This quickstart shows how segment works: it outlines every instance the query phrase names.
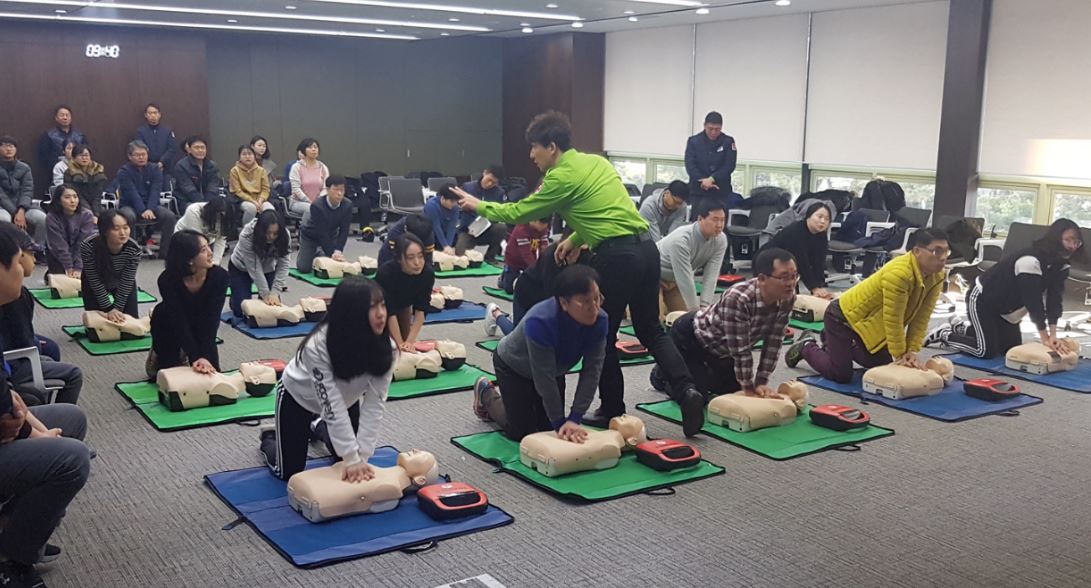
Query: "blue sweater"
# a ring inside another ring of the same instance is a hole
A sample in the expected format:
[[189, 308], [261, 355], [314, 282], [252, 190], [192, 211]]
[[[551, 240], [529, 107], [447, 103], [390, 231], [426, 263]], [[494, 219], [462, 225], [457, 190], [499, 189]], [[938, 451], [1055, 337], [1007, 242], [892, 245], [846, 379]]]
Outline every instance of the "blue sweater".
[[436, 248], [454, 247], [456, 234], [459, 217], [459, 210], [457, 206], [449, 210], [440, 205], [440, 196], [434, 196], [429, 198], [424, 207], [423, 212], [432, 219]]
[[352, 203], [346, 199], [335, 209], [331, 207], [326, 196], [320, 196], [308, 208], [301, 222], [301, 230], [302, 236], [319, 245], [327, 256], [332, 255], [334, 251], [344, 251], [350, 231], [350, 226], [352, 218]]
[[157, 214], [159, 207], [159, 201], [163, 185], [163, 172], [156, 166], [151, 164], [145, 165], [144, 169], [139, 169], [131, 163], [127, 163], [120, 168], [117, 177], [121, 194], [120, 203], [122, 207], [131, 207], [138, 218], [147, 209]]

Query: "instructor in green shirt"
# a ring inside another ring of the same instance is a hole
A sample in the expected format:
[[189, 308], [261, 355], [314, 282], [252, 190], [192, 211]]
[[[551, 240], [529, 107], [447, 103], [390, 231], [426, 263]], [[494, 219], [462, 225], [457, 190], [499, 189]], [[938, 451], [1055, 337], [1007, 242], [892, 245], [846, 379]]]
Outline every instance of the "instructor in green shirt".
[[692, 378], [682, 357], [660, 325], [658, 303], [660, 264], [658, 249], [647, 233], [648, 224], [638, 213], [616, 171], [604, 157], [579, 152], [571, 147], [572, 130], [568, 117], [554, 110], [534, 117], [525, 133], [530, 146], [530, 157], [545, 175], [539, 191], [515, 203], [484, 202], [457, 188], [463, 210], [476, 213], [492, 221], [517, 224], [559, 213], [573, 230], [571, 236], [557, 246], [555, 256], [559, 264], [575, 262], [582, 247], [587, 246], [593, 253], [591, 264], [600, 274], [601, 304], [609, 319], [609, 337], [599, 388], [601, 404], [597, 413], [583, 420], [587, 424], [604, 426], [611, 418], [625, 413], [624, 382], [616, 348], [617, 333], [627, 306], [639, 341], [650, 350], [673, 389], [683, 391], [681, 405], [686, 436], [696, 435], [704, 421], [703, 400], [693, 385]]

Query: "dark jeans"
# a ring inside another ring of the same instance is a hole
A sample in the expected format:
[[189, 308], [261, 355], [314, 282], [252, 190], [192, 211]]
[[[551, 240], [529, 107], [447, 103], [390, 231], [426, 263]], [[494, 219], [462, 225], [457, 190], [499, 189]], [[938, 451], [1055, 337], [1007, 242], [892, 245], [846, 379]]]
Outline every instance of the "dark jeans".
[[1022, 344], [1022, 334], [1018, 324], [1014, 324], [1006, 320], [1000, 313], [980, 300], [981, 289], [976, 284], [966, 299], [966, 303], [970, 324], [964, 335], [949, 334], [947, 342], [954, 349], [980, 358], [991, 358], [1005, 355], [1011, 348]]
[[[153, 311], [151, 323], [152, 348], [156, 355], [157, 369], [165, 369], [187, 364], [183, 360], [184, 351], [181, 340], [167, 314], [167, 310], [161, 310], [162, 304], [158, 304]], [[220, 368], [218, 350], [215, 341], [218, 332], [214, 329], [211, 333], [202, 332], [197, 326], [207, 323], [203, 318], [193, 317], [188, 317], [191, 321], [193, 337], [209, 342], [203, 345], [198, 342], [199, 348], [204, 348], [209, 350], [203, 359], [208, 360], [218, 371]], [[188, 363], [194, 362], [202, 357], [187, 357]], [[219, 325], [219, 320], [214, 324]]]
[[488, 229], [476, 238], [467, 232], [459, 232], [456, 239], [455, 248], [456, 255], [464, 255], [465, 251], [481, 245], [488, 245], [485, 255], [485, 259], [490, 261], [495, 259], [501, 252], [501, 246], [507, 235], [507, 226], [501, 223], [493, 223]]
[[590, 264], [600, 275], [599, 287], [604, 298], [603, 308], [608, 316], [609, 325], [605, 358], [599, 385], [601, 416], [611, 418], [625, 413], [624, 392], [624, 380], [615, 344], [618, 330], [628, 307], [632, 324], [641, 344], [648, 348], [672, 388], [683, 391], [694, 383], [685, 361], [659, 322], [659, 299], [660, 261], [658, 248], [654, 242], [631, 236], [603, 241], [595, 250]]
[[55, 341], [47, 337], [35, 334], [35, 339], [39, 349], [40, 354], [44, 357], [48, 357], [58, 362], [61, 360], [61, 356], [59, 346]]
[[[692, 311], [677, 319], [670, 330], [670, 337], [683, 357], [691, 374], [696, 388], [705, 398], [706, 403], [713, 396], [735, 392], [743, 389], [735, 375], [733, 358], [724, 358], [708, 353], [706, 349], [697, 339], [694, 332], [694, 320], [696, 311]], [[682, 391], [668, 384], [667, 391], [671, 398], [678, 402], [682, 401]]]
[[[81, 294], [83, 301], [85, 310], [91, 311], [95, 310], [105, 312], [109, 312], [114, 307], [100, 307], [90, 288], [89, 281], [84, 275], [81, 284]], [[139, 318], [138, 302], [138, 288], [134, 282], [132, 291], [124, 307], [120, 309], [123, 313], [131, 316], [135, 318]], [[117, 294], [116, 289], [108, 293], [116, 298]]]
[[62, 428], [63, 438], [54, 438], [17, 440], [0, 446], [0, 500], [8, 499], [0, 514], [7, 519], [4, 533], [0, 533], [0, 554], [16, 562], [29, 565], [37, 562], [40, 552], [63, 517], [69, 504], [85, 484], [89, 474], [89, 452], [82, 440], [86, 432], [86, 417], [80, 408], [70, 403], [31, 407], [30, 412], [48, 428]]
[[[62, 383], [62, 388], [58, 390], [55, 402], [70, 404], [76, 404], [82, 389], [83, 379], [82, 370], [76, 365], [54, 361], [47, 357], [41, 357], [43, 377], [46, 384], [57, 383]], [[47, 404], [48, 398], [46, 390], [37, 389], [33, 384], [33, 377], [31, 364], [29, 360], [24, 359], [15, 361], [11, 364], [12, 372], [10, 381], [20, 395], [28, 405]]]
[[[250, 275], [245, 271], [238, 268], [232, 263], [228, 262], [229, 276], [229, 282], [231, 290], [230, 304], [229, 305], [232, 312], [235, 317], [240, 318], [244, 316], [241, 307], [243, 301], [249, 299], [253, 296], [251, 292], [254, 282]], [[275, 271], [265, 274], [266, 283], [272, 287], [276, 276]]]
[[[130, 207], [122, 207], [122, 212], [127, 211], [131, 218], [135, 218], [137, 223], [134, 227], [134, 234], [137, 227], [154, 225], [161, 232], [160, 243], [160, 248], [157, 256], [161, 259], [166, 259], [170, 242], [174, 232], [177, 221], [177, 217], [174, 212], [165, 206], [161, 206], [153, 212], [157, 217], [154, 221], [144, 221], [141, 216], [136, 214], [134, 209]], [[178, 201], [179, 210], [184, 211], [183, 200]]]
[[[499, 354], [493, 353], [493, 360], [496, 376], [495, 380], [500, 393], [498, 403], [495, 397], [486, 402], [490, 418], [500, 426], [506, 436], [515, 441], [521, 441], [524, 436], [537, 432], [554, 430], [552, 424], [546, 413], [544, 406], [531, 378], [525, 377], [515, 372], [500, 358]], [[557, 384], [564, 401], [565, 376], [557, 377]]]
[[839, 306], [839, 301], [835, 301], [830, 304], [825, 314], [824, 329], [822, 333], [823, 346], [813, 344], [805, 346], [802, 353], [804, 359], [814, 370], [827, 379], [845, 384], [852, 380], [853, 372], [853, 361], [866, 368], [889, 364], [893, 361], [886, 347], [872, 354], [859, 336], [848, 323]]
[[[277, 386], [276, 393], [275, 423], [276, 431], [276, 456], [267, 456], [267, 463], [275, 476], [286, 481], [293, 475], [302, 471], [305, 467], [311, 435], [310, 424], [317, 416], [298, 404], [287, 390], [282, 386]], [[347, 409], [354, 432], [358, 431], [360, 410], [358, 401]]]
[[501, 275], [498, 280], [498, 287], [499, 287], [509, 294], [514, 294], [515, 285], [516, 281], [522, 273], [522, 270], [516, 270], [505, 266]]

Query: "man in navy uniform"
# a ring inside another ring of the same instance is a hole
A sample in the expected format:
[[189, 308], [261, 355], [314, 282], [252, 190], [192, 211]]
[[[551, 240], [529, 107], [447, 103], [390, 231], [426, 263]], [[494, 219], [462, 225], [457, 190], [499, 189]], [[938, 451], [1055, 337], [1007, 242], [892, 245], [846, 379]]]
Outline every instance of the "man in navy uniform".
[[688, 139], [685, 154], [685, 165], [690, 179], [689, 194], [693, 210], [697, 210], [699, 202], [709, 197], [714, 197], [727, 208], [728, 197], [732, 194], [731, 176], [735, 169], [737, 161], [737, 150], [734, 138], [722, 133], [723, 119], [720, 113], [713, 111], [706, 114], [703, 131]]

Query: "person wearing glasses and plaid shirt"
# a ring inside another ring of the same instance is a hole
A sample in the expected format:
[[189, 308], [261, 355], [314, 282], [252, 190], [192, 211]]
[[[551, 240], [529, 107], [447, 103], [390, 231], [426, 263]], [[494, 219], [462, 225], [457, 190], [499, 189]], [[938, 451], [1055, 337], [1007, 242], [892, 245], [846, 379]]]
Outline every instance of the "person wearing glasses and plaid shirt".
[[[703, 402], [694, 402], [685, 394], [666, 383], [658, 367], [654, 368], [651, 379], [654, 387], [669, 394], [682, 407], [683, 427], [686, 437], [697, 433], [704, 423], [704, 405], [710, 397], [742, 390], [751, 395], [766, 397], [777, 394], [769, 385], [769, 377], [776, 365], [783, 340], [783, 334], [793, 306], [799, 276], [793, 254], [783, 249], [771, 248], [760, 252], [754, 263], [755, 278], [737, 284], [722, 294], [719, 300], [706, 308], [688, 313], [675, 321], [670, 332], [671, 339], [685, 358]], [[752, 347], [759, 339], [765, 342], [755, 370]]]
[[825, 378], [841, 383], [849, 383], [852, 379], [854, 362], [866, 368], [892, 363], [924, 369], [917, 355], [923, 344], [928, 324], [945, 281], [945, 263], [950, 254], [947, 234], [938, 229], [920, 229], [912, 235], [912, 250], [889, 262], [876, 272], [831, 303], [825, 314], [822, 347], [817, 343], [812, 335], [805, 335], [786, 353], [786, 363], [793, 368], [802, 359]]

